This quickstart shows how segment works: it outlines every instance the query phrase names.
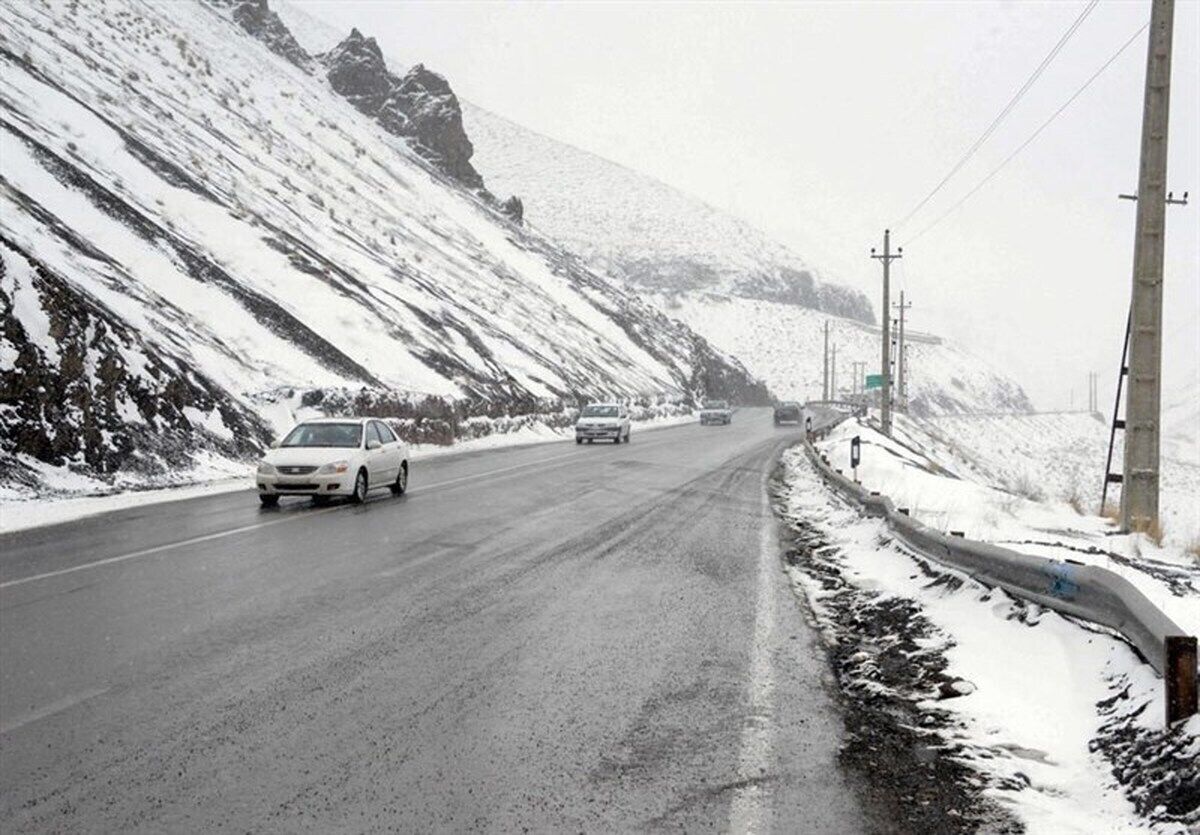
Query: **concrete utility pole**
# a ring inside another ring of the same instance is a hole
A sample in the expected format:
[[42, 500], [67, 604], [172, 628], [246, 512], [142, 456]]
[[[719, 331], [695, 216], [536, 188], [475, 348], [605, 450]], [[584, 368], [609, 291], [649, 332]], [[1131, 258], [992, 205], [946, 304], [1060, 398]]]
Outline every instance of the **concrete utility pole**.
[[1163, 277], [1165, 209], [1171, 62], [1174, 0], [1152, 0], [1144, 96], [1132, 286], [1128, 396], [1126, 409], [1121, 524], [1123, 530], [1148, 530], [1157, 526], [1159, 513], [1159, 483]]
[[905, 330], [906, 310], [912, 307], [911, 303], [905, 304], [905, 292], [901, 291], [899, 305], [892, 305], [898, 308], [898, 340], [897, 359], [898, 381], [898, 395], [897, 400], [901, 411], [907, 412], [907, 359], [905, 337]]
[[829, 322], [827, 318], [824, 324], [824, 344], [823, 367], [823, 389], [822, 400], [827, 402], [830, 398], [829, 391]]
[[833, 344], [830, 365], [830, 399], [837, 399], [836, 376], [836, 367], [837, 345]]
[[882, 255], [876, 254], [875, 248], [871, 248], [871, 257], [883, 263], [882, 335], [881, 382], [881, 431], [890, 438], [892, 430], [890, 354], [890, 261], [902, 258], [902, 248], [898, 248], [894, 255], [890, 250], [890, 230], [885, 230], [884, 247]]

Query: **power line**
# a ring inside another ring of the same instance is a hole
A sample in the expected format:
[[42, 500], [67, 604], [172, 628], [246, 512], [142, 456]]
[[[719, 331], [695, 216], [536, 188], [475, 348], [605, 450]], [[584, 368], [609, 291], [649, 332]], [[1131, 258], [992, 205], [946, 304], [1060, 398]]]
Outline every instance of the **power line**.
[[1091, 0], [1043, 60], [982, 134], [975, 141], [949, 171], [925, 197], [921, 200], [897, 223], [893, 224], [893, 228], [900, 227], [914, 216], [966, 163], [992, 134], [1041, 75], [1077, 30], [1098, 4], [1099, 0]]
[[1027, 147], [1101, 75], [1149, 26], [1148, 22], [1141, 27], [1078, 89], [1029, 137], [964, 196], [909, 240], [909, 246], [918, 240], [956, 210], [975, 194], [1001, 170]]

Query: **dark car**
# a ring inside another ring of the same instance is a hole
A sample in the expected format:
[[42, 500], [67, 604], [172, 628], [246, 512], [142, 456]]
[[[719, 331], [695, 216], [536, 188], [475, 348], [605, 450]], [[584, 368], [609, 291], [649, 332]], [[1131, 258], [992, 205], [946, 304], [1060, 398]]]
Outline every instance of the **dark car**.
[[803, 411], [801, 405], [795, 402], [783, 402], [776, 405], [774, 409], [774, 421], [775, 425], [781, 425], [787, 423], [791, 423], [800, 424], [803, 419]]
[[732, 408], [726, 400], [704, 400], [700, 413], [700, 424], [705, 425], [713, 424], [728, 425], [732, 422]]

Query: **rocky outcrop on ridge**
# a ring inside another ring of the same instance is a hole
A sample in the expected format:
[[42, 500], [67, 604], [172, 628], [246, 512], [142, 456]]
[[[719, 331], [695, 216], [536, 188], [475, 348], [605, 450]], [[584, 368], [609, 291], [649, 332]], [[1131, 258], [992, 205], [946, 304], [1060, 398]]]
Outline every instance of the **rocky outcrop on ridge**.
[[329, 82], [335, 91], [347, 99], [357, 110], [376, 120], [388, 133], [408, 139], [417, 152], [445, 174], [471, 189], [483, 190], [483, 179], [470, 163], [474, 149], [464, 129], [459, 101], [445, 78], [418, 64], [400, 78], [388, 70], [381, 51], [374, 38], [366, 37], [353, 28], [349, 36], [322, 57]]

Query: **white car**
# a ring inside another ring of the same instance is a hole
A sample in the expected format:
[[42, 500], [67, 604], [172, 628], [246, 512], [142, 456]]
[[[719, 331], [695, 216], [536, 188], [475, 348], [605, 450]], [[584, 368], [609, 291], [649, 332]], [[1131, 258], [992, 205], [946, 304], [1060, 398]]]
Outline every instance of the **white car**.
[[589, 444], [598, 439], [612, 440], [616, 443], [629, 442], [631, 429], [628, 409], [624, 405], [616, 403], [597, 403], [587, 405], [582, 409], [575, 426], [577, 444], [581, 444], [586, 440]]
[[409, 449], [383, 421], [370, 418], [327, 418], [301, 422], [281, 440], [273, 444], [257, 467], [256, 479], [260, 501], [265, 508], [277, 505], [282, 495], [310, 496], [318, 503], [335, 496], [349, 496], [356, 503], [364, 502], [370, 490], [388, 488], [396, 495], [403, 494], [407, 487], [409, 468]]

